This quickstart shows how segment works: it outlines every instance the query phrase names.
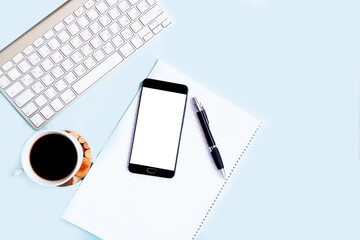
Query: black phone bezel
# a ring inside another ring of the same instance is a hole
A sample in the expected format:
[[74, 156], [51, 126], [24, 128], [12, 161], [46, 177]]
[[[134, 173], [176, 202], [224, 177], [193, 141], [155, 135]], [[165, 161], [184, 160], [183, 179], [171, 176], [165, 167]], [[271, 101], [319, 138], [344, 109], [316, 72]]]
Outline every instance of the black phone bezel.
[[[131, 149], [128, 168], [130, 172], [135, 173], [148, 175], [153, 176], [161, 177], [170, 178], [174, 177], [176, 169], [179, 149], [180, 147], [181, 138], [184, 121], [187, 103], [188, 93], [188, 88], [186, 85], [175, 83], [158, 80], [148, 78], [143, 80], [141, 90], [136, 119], [134, 131], [133, 133]], [[141, 102], [142, 96], [142, 91], [144, 87], [173, 92], [177, 93], [186, 94], [185, 104], [184, 106], [182, 122], [181, 126], [175, 163], [174, 171], [165, 169], [157, 168], [156, 167], [140, 165], [131, 163], [131, 158], [134, 141], [135, 136], [139, 110]]]

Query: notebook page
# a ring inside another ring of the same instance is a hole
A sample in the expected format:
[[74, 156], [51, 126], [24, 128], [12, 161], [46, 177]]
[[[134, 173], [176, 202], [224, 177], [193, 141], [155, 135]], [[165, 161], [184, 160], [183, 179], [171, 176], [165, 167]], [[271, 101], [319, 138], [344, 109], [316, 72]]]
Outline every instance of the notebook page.
[[261, 122], [215, 94], [177, 71], [166, 63], [159, 61], [155, 66], [149, 77], [155, 79], [164, 80], [186, 84], [189, 88], [189, 94], [176, 171], [174, 178], [169, 179], [130, 173], [127, 168], [131, 149], [131, 142], [135, 124], [139, 93], [133, 101], [96, 161], [88, 175], [83, 182], [62, 216], [66, 220], [86, 230], [103, 239], [124, 239], [128, 240], [149, 239], [172, 239], [176, 240], [193, 239], [197, 234], [198, 230], [214, 201], [220, 197], [219, 193], [225, 182], [213, 162], [192, 101], [192, 97], [196, 96], [206, 108], [210, 122], [211, 129], [222, 156], [226, 172], [229, 176], [247, 147]]

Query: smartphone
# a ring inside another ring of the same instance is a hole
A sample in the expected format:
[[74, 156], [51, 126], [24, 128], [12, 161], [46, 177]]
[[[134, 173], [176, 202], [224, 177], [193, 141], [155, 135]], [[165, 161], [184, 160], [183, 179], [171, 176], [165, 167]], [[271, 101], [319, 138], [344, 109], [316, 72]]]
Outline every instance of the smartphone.
[[188, 91], [187, 86], [180, 84], [150, 79], [145, 79], [142, 84], [141, 92], [131, 152], [129, 163], [129, 172], [143, 174], [161, 177], [172, 178], [175, 174], [178, 153], [180, 145], [181, 134], [184, 120]]

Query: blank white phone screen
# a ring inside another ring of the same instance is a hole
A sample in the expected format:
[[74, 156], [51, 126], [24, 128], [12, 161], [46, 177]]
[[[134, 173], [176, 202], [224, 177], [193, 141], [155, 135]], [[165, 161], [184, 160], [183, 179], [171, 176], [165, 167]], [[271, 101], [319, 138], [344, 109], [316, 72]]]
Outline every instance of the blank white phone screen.
[[179, 143], [182, 125], [184, 110], [186, 102], [186, 94], [172, 92], [145, 87], [143, 87], [142, 92], [133, 144], [130, 163], [135, 164], [174, 171]]

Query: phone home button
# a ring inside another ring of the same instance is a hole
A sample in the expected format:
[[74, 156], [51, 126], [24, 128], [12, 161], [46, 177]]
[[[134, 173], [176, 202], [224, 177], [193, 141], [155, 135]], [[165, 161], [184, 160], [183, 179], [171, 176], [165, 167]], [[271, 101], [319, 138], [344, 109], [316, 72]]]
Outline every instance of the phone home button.
[[150, 174], [156, 174], [157, 173], [157, 169], [153, 168], [147, 168], [147, 170], [146, 171]]

